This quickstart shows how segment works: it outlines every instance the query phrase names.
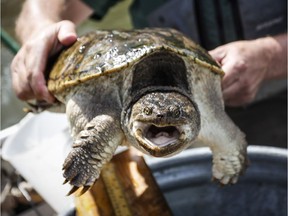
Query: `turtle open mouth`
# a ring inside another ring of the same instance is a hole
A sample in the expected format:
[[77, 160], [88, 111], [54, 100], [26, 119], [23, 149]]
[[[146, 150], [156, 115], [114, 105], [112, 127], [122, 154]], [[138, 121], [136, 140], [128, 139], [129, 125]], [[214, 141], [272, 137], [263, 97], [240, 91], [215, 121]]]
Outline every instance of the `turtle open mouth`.
[[138, 141], [146, 146], [151, 146], [148, 148], [160, 148], [165, 147], [169, 145], [173, 145], [179, 143], [180, 137], [181, 132], [177, 126], [157, 126], [152, 124], [148, 124], [141, 122], [134, 122], [133, 127], [134, 134]]
[[180, 133], [176, 127], [174, 126], [158, 127], [154, 125], [150, 125], [146, 130], [143, 135], [144, 140], [145, 138], [155, 145], [160, 147], [168, 145], [174, 143], [179, 139], [180, 135]]
[[165, 157], [171, 156], [181, 151], [190, 144], [191, 139], [190, 138], [192, 134], [191, 131], [190, 125], [185, 124], [173, 125], [160, 125], [148, 122], [134, 121], [131, 126], [131, 135], [135, 138], [131, 140], [131, 144], [135, 147], [147, 154], [157, 157]]

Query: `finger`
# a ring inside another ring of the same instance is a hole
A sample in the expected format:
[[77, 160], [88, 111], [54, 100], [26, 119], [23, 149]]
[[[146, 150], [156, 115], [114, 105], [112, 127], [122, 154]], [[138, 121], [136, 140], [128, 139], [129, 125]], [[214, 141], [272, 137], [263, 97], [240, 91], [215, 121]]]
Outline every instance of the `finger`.
[[255, 97], [257, 90], [255, 89], [245, 87], [242, 85], [240, 80], [231, 85], [227, 89], [223, 90], [223, 97], [225, 104], [225, 105], [233, 107], [242, 106], [246, 105], [253, 101], [253, 100]]
[[58, 23], [54, 26], [54, 36], [50, 46], [52, 47], [50, 50], [50, 55], [48, 56], [52, 56], [62, 50], [64, 46], [69, 46], [73, 44], [77, 39], [76, 27], [75, 24], [70, 21], [66, 20], [65, 20]]
[[43, 74], [41, 73], [39, 73], [33, 72], [30, 80], [31, 86], [31, 88], [36, 98], [36, 99], [43, 100], [43, 99], [49, 103], [53, 103], [55, 100], [54, 96], [50, 93], [47, 87], [46, 82], [46, 81]]
[[20, 76], [18, 76], [18, 74], [12, 76], [12, 83], [13, 89], [15, 93], [18, 98], [25, 101], [34, 98], [34, 94], [32, 89], [31, 88], [29, 84], [27, 84], [28, 82], [20, 78]]
[[223, 92], [223, 98], [226, 104], [227, 101], [228, 102], [229, 102], [236, 97], [237, 97], [237, 92], [239, 92], [239, 86], [238, 82], [236, 82], [232, 85], [231, 85], [228, 87], [224, 89], [223, 88], [222, 94]]
[[22, 58], [18, 56], [23, 54], [21, 49], [20, 50], [15, 57], [12, 62], [10, 67], [12, 79], [12, 86], [15, 93], [18, 98], [22, 100], [28, 100], [34, 98], [32, 89], [28, 83], [26, 73], [26, 71]]
[[225, 74], [222, 80], [222, 88], [223, 90], [227, 88], [231, 85], [238, 80], [239, 76], [237, 68], [235, 68], [235, 60], [229, 60], [229, 55], [228, 57], [226, 56], [227, 54], [225, 49], [220, 46], [213, 50], [209, 51], [209, 53], [215, 60], [219, 62]]
[[44, 75], [47, 61], [49, 53], [49, 47], [51, 47], [51, 45], [49, 45], [49, 40], [46, 44], [44, 43], [35, 48], [35, 53], [40, 53], [34, 58], [29, 58], [26, 65], [27, 70], [27, 75], [28, 83], [30, 83], [30, 86], [36, 98], [36, 99], [43, 100], [47, 101], [49, 103], [53, 103], [55, 100], [54, 96], [49, 92], [46, 84], [46, 80]]
[[49, 56], [52, 56], [62, 50], [64, 46], [69, 46], [73, 44], [77, 39], [76, 26], [70, 21], [62, 21], [58, 23], [53, 27], [53, 37], [48, 38], [51, 39], [48, 48], [50, 49], [49, 54]]
[[209, 53], [212, 57], [212, 58], [221, 64], [222, 60], [224, 59], [226, 55], [226, 51], [220, 47], [217, 48], [213, 50], [209, 51]]
[[235, 63], [231, 61], [228, 61], [227, 63], [222, 66], [222, 68], [225, 73], [225, 74], [222, 80], [222, 89], [224, 90], [228, 88], [236, 82], [238, 81], [241, 74], [241, 70], [235, 66]]
[[241, 78], [241, 75], [245, 74], [245, 73], [247, 69], [247, 64], [245, 60], [238, 58], [234, 57], [238, 55], [234, 53], [231, 53], [231, 54], [224, 59], [223, 58], [222, 65], [223, 65], [222, 68], [225, 73], [225, 74], [222, 81], [222, 88], [223, 90], [227, 88], [232, 85]]
[[66, 21], [60, 21], [62, 22], [58, 23], [58, 30], [57, 28], [58, 34], [58, 38], [59, 42], [65, 46], [68, 46], [72, 44], [77, 40], [77, 36], [75, 24], [69, 21], [65, 20]]
[[[39, 44], [39, 39], [32, 43], [26, 44], [25, 47], [24, 66], [26, 70], [25, 72], [21, 73], [26, 76], [27, 83], [31, 88], [34, 95], [34, 98], [47, 101], [49, 103], [53, 103], [55, 99], [49, 92], [46, 85], [46, 81], [44, 76], [44, 72], [46, 67], [46, 64], [50, 49], [53, 39], [52, 35], [52, 39], [49, 38], [49, 36], [41, 38], [42, 42]], [[21, 78], [24, 80], [24, 77]]]

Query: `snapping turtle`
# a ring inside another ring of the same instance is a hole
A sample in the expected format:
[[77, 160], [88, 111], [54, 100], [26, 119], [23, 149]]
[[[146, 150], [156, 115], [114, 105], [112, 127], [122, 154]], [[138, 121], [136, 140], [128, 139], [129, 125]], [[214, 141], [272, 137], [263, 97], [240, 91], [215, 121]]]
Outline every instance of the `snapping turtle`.
[[190, 146], [197, 144], [210, 146], [213, 154], [213, 177], [223, 184], [235, 183], [241, 172], [245, 169], [246, 153], [246, 143], [244, 134], [238, 129], [225, 113], [221, 90], [221, 78], [224, 73], [214, 60], [200, 47], [176, 30], [168, 29], [145, 29], [141, 30], [121, 31], [116, 30], [106, 31], [95, 31], [79, 38], [77, 42], [69, 48], [62, 52], [53, 67], [49, 76], [48, 87], [58, 100], [66, 105], [66, 112], [70, 122], [72, 134], [74, 141], [73, 148], [67, 157], [63, 166], [65, 181], [74, 186], [69, 193], [75, 192], [81, 186], [83, 193], [92, 186], [99, 176], [102, 166], [110, 160], [118, 145], [128, 143], [147, 154], [158, 157], [171, 156]]

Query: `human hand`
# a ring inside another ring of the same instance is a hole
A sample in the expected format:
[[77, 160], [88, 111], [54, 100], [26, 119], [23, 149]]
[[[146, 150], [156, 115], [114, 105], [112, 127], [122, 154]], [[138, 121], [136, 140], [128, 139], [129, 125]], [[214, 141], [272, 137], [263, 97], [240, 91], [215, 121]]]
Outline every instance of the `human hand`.
[[66, 20], [55, 23], [52, 23], [42, 28], [27, 39], [13, 60], [11, 65], [12, 81], [13, 88], [18, 98], [22, 100], [28, 100], [33, 99], [44, 100], [49, 103], [53, 103], [55, 99], [49, 92], [47, 87], [44, 73], [46, 68], [47, 60], [61, 50], [62, 46], [68, 46], [72, 44], [77, 40], [76, 27], [72, 22]]
[[227, 45], [220, 46], [213, 50], [209, 52], [212, 57], [219, 62], [223, 69], [225, 73], [222, 82], [223, 97], [226, 105], [231, 106], [241, 106], [246, 105], [253, 101], [259, 88], [261, 84], [266, 78], [268, 72], [269, 65], [271, 61], [271, 53], [269, 50], [265, 50], [265, 46], [261, 42], [260, 40], [253, 40], [249, 41], [239, 41], [226, 44]]

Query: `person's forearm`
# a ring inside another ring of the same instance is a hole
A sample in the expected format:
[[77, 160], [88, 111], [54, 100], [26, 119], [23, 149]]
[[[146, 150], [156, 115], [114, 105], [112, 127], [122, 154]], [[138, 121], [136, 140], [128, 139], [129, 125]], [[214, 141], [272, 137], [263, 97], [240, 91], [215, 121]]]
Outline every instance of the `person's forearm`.
[[83, 3], [79, 0], [51, 0], [47, 1], [39, 0], [27, 0], [24, 4], [22, 10], [18, 19], [16, 23], [16, 33], [21, 43], [25, 42], [25, 41], [35, 33], [46, 27], [47, 25], [58, 22], [62, 20], [69, 20], [77, 24], [78, 24], [87, 18], [91, 15], [93, 11]]
[[23, 43], [36, 32], [50, 24], [61, 20], [61, 14], [65, 6], [65, 0], [51, 0], [47, 1], [35, 0], [27, 0], [24, 4], [22, 10], [18, 19], [16, 23], [16, 27], [15, 31], [21, 43]]
[[265, 80], [267, 80], [283, 78], [287, 77], [287, 34], [282, 34], [275, 36], [258, 39], [258, 42], [263, 44], [262, 45], [266, 48], [265, 54], [264, 52], [263, 55], [268, 55], [269, 62], [267, 70], [267, 74], [265, 78]]

